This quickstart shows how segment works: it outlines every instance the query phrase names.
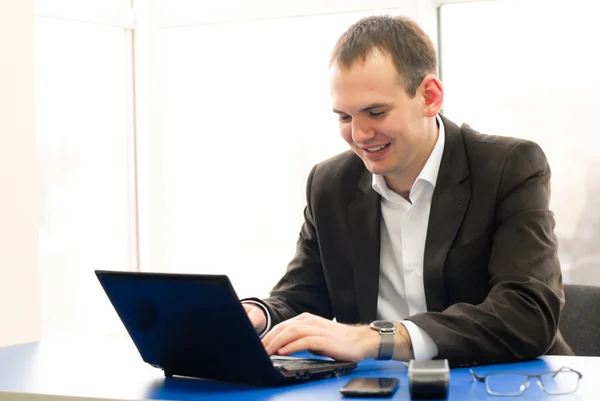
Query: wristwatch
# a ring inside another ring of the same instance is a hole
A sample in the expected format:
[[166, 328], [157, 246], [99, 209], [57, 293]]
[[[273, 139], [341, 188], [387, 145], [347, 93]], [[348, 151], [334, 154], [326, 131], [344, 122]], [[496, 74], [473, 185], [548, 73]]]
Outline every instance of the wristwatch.
[[394, 339], [396, 331], [396, 326], [394, 322], [387, 321], [381, 320], [377, 320], [370, 323], [370, 328], [380, 333], [381, 341], [378, 356], [374, 359], [383, 360], [388, 360], [392, 358], [394, 349]]

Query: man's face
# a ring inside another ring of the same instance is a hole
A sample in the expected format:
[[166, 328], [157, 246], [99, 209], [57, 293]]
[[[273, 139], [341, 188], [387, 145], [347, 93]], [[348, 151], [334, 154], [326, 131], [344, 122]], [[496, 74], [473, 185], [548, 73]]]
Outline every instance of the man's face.
[[415, 97], [411, 99], [407, 93], [390, 56], [375, 50], [364, 62], [358, 61], [348, 68], [340, 68], [334, 64], [331, 68], [331, 93], [334, 112], [338, 113], [340, 130], [343, 138], [363, 161], [370, 172], [381, 175], [401, 177], [412, 174], [411, 166], [419, 163], [429, 155], [431, 139], [425, 134], [426, 118], [423, 111], [425, 103], [422, 88], [418, 89]]

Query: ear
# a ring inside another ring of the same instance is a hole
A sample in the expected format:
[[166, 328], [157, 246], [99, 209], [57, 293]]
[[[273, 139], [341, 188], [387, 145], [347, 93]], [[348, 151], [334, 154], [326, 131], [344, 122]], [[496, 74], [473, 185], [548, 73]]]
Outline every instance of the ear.
[[424, 101], [424, 108], [423, 112], [426, 117], [435, 117], [442, 107], [444, 95], [442, 82], [433, 74], [428, 74], [423, 80], [421, 84], [421, 91]]

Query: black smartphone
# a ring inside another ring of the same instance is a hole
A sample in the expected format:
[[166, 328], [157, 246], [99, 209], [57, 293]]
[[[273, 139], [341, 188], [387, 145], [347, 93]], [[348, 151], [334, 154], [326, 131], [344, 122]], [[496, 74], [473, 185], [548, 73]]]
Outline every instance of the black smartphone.
[[352, 379], [341, 388], [340, 391], [344, 396], [353, 397], [388, 397], [394, 394], [399, 384], [399, 378], [388, 378], [358, 377]]

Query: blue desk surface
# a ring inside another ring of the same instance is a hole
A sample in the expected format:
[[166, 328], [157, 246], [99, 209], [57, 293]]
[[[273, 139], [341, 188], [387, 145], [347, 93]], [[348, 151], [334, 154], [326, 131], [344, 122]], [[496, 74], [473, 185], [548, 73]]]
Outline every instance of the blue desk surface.
[[[49, 395], [128, 400], [201, 400], [217, 398], [221, 401], [232, 400], [300, 400], [343, 399], [338, 389], [352, 377], [361, 376], [388, 376], [400, 378], [400, 387], [392, 399], [409, 400], [407, 370], [406, 365], [400, 362], [364, 361], [351, 375], [279, 388], [260, 388], [200, 380], [179, 378], [165, 379], [161, 371], [146, 364], [142, 361], [133, 344], [128, 338], [115, 337], [94, 341], [90, 340], [64, 341], [52, 340], [0, 348], [0, 396], [15, 392], [37, 395], [34, 399], [43, 399]], [[597, 378], [600, 367], [600, 358], [584, 357], [565, 357], [549, 356], [534, 361], [521, 363], [478, 367], [474, 370], [482, 374], [493, 371], [521, 371], [535, 373], [567, 366], [584, 373], [577, 393], [563, 396], [552, 396], [544, 394], [534, 382], [522, 397], [495, 397], [487, 394], [483, 383], [474, 383], [467, 369], [451, 370], [449, 400], [510, 400], [515, 399], [538, 400], [589, 400], [600, 399], [600, 382]]]

